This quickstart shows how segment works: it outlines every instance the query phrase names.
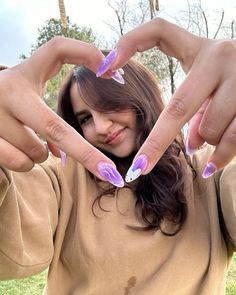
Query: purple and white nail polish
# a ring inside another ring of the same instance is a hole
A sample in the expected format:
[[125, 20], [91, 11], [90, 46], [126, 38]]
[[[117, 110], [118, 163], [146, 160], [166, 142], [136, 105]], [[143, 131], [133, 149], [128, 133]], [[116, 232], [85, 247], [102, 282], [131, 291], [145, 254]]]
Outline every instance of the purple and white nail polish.
[[102, 76], [106, 71], [107, 73], [107, 69], [108, 71], [112, 63], [115, 59], [117, 55], [117, 50], [115, 47], [105, 58], [103, 62], [100, 66], [96, 74], [97, 78], [98, 77]]
[[60, 150], [61, 165], [64, 166], [66, 165], [66, 161], [67, 157], [66, 153], [64, 151]]
[[186, 153], [188, 156], [192, 156], [197, 150], [197, 149], [190, 148], [192, 147], [190, 146], [188, 136], [186, 140], [186, 146], [185, 144], [186, 148]]
[[125, 82], [122, 76], [119, 72], [118, 70], [114, 71], [108, 70], [107, 72], [111, 77], [112, 79], [121, 84], [125, 84]]
[[202, 175], [203, 178], [207, 178], [211, 176], [217, 171], [217, 167], [213, 162], [209, 162], [205, 167], [203, 172]]
[[125, 180], [126, 182], [130, 182], [133, 181], [139, 177], [146, 168], [148, 164], [148, 161], [146, 156], [144, 155], [140, 155], [134, 162], [130, 168], [129, 169], [126, 175]]
[[97, 169], [102, 178], [103, 178], [112, 184], [118, 187], [123, 187], [124, 185], [124, 181], [120, 174], [119, 173], [115, 168], [114, 166], [108, 163], [103, 162], [99, 162], [97, 166]]

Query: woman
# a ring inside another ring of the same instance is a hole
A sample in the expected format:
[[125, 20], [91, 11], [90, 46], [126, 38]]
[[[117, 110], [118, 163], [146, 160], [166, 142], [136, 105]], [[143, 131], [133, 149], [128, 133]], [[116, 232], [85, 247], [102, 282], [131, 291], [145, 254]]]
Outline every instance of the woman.
[[[13, 173], [3, 168], [1, 172], [1, 188], [0, 227], [1, 231], [0, 278], [5, 279], [18, 278], [41, 271], [49, 266], [49, 273], [45, 294], [101, 294], [105, 295], [116, 294], [189, 294], [224, 294], [225, 275], [235, 246], [235, 185], [233, 180], [236, 176], [235, 161], [210, 178], [202, 179], [201, 174], [211, 148], [205, 148], [196, 153], [191, 164], [185, 153], [180, 134], [150, 173], [120, 188], [116, 188], [109, 183], [97, 179], [81, 165], [69, 158], [63, 167], [52, 157], [45, 163], [25, 173]], [[132, 60], [124, 67], [125, 75], [125, 85], [119, 85], [115, 81], [98, 78], [89, 70], [80, 66], [73, 70], [61, 91], [58, 103], [58, 114], [81, 134], [86, 140], [106, 154], [116, 165], [123, 177], [132, 162], [133, 156], [145, 140], [164, 107], [162, 102], [159, 88], [151, 74], [143, 66]]]

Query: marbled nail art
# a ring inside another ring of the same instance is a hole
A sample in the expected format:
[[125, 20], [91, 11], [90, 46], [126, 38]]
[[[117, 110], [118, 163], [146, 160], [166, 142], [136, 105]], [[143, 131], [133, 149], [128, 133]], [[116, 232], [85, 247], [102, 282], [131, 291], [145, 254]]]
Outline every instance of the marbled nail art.
[[217, 166], [212, 162], [209, 162], [205, 167], [203, 172], [202, 175], [203, 178], [207, 178], [214, 174], [217, 170]]
[[123, 179], [119, 173], [115, 168], [113, 165], [104, 162], [100, 162], [97, 166], [97, 169], [102, 178], [103, 178], [112, 184], [118, 187], [123, 187], [124, 185], [124, 181]]
[[105, 58], [103, 62], [100, 66], [96, 74], [97, 77], [99, 77], [103, 75], [104, 73], [108, 71], [112, 63], [116, 57], [117, 55], [117, 50], [115, 47]]
[[138, 178], [145, 169], [147, 167], [148, 161], [146, 156], [144, 155], [140, 155], [134, 162], [130, 168], [129, 169], [126, 175], [125, 180], [126, 182], [130, 182], [133, 181]]

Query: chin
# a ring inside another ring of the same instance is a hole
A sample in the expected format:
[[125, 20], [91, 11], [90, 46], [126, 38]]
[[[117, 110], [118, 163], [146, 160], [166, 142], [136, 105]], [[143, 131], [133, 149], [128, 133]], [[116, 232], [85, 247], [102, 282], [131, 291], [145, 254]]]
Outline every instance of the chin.
[[127, 148], [125, 149], [114, 151], [110, 151], [111, 154], [119, 158], [124, 158], [130, 156], [134, 151], [133, 147], [132, 149]]

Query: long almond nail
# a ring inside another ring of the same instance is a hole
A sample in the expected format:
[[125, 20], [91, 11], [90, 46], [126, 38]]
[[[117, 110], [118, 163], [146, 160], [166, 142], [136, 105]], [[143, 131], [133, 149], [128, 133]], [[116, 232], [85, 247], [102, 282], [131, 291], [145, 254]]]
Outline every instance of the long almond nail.
[[115, 59], [117, 55], [117, 50], [115, 47], [105, 58], [103, 62], [100, 66], [96, 74], [97, 77], [100, 77], [101, 76], [108, 70]]
[[62, 167], [63, 166], [67, 165], [66, 164], [67, 155], [66, 154], [64, 151], [60, 150], [60, 155]]
[[100, 162], [99, 164], [98, 162], [97, 168], [99, 173], [102, 177], [103, 178], [112, 184], [118, 187], [123, 187], [124, 185], [124, 181], [120, 174], [119, 173], [115, 168], [113, 165], [104, 162]]
[[209, 162], [205, 167], [203, 172], [202, 175], [203, 178], [207, 178], [211, 176], [217, 171], [217, 167], [213, 162]]
[[146, 168], [148, 164], [148, 161], [146, 156], [144, 155], [140, 155], [134, 162], [130, 168], [129, 169], [126, 175], [125, 180], [126, 182], [130, 182], [133, 181], [139, 177]]
[[112, 79], [121, 84], [125, 84], [125, 82], [122, 76], [119, 72], [118, 70], [114, 71], [108, 70], [107, 72], [111, 77]]

